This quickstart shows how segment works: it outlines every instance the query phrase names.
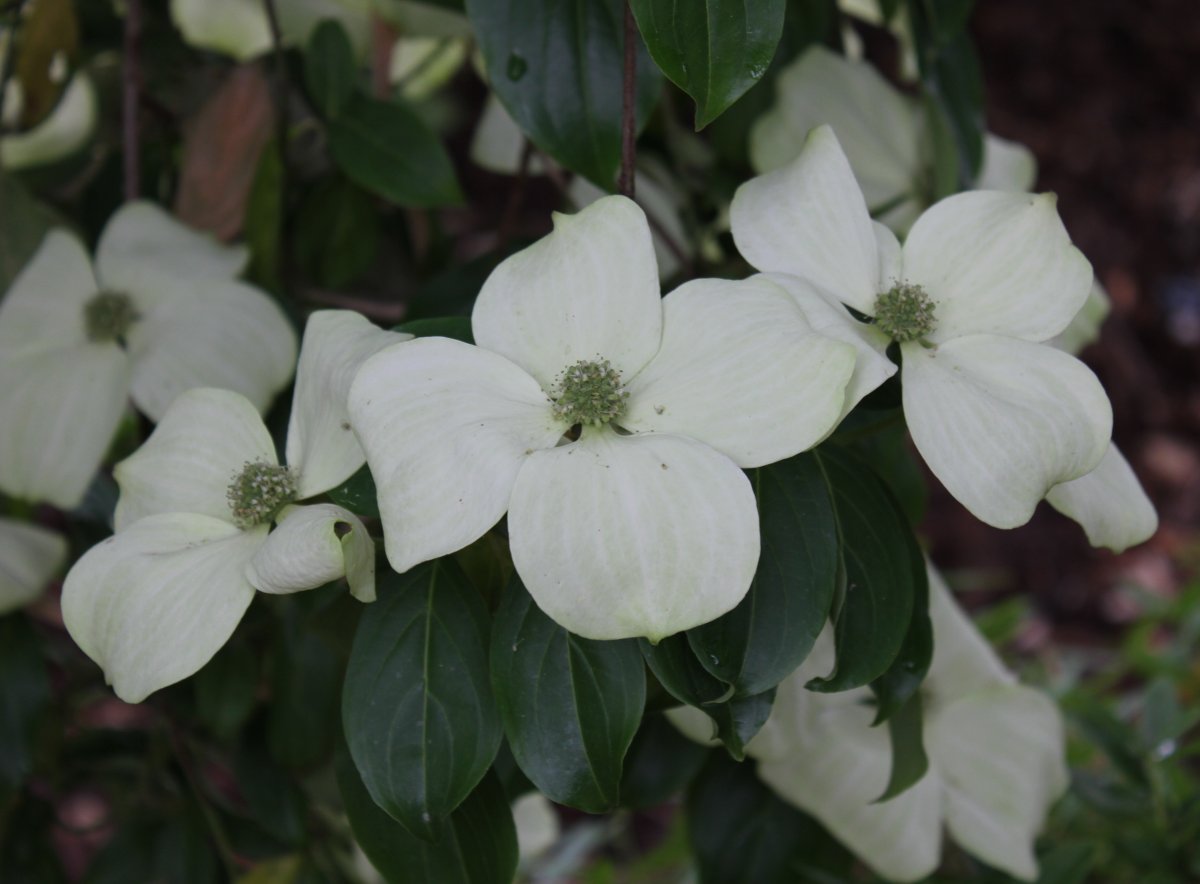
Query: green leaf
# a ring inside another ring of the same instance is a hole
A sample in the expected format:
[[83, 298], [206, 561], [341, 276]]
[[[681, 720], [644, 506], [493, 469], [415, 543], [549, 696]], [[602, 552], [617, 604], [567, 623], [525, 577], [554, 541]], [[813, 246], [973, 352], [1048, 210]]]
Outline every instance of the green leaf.
[[709, 749], [683, 736], [662, 714], [646, 714], [626, 756], [620, 791], [621, 806], [639, 809], [661, 804], [680, 792], [695, 775], [709, 754]]
[[884, 792], [876, 801], [884, 802], [900, 794], [918, 782], [928, 770], [928, 761], [923, 742], [923, 707], [921, 693], [914, 693], [887, 720], [892, 753], [892, 764], [888, 783]]
[[0, 747], [0, 799], [5, 798], [5, 792], [18, 786], [32, 770], [39, 725], [50, 699], [50, 686], [40, 642], [28, 620], [21, 614], [10, 614], [0, 618]]
[[346, 102], [339, 115], [329, 123], [329, 143], [333, 158], [346, 175], [362, 187], [401, 206], [422, 208], [460, 203], [462, 197], [449, 156], [436, 136], [415, 113], [400, 103], [378, 100], [356, 93]]
[[630, 0], [640, 30], [652, 57], [666, 76], [693, 98], [696, 104], [695, 128], [699, 130], [716, 118], [762, 78], [771, 62], [783, 31], [786, 0], [677, 0], [668, 4], [657, 0]]
[[756, 776], [752, 765], [735, 763], [717, 753], [711, 753], [709, 760], [689, 791], [686, 802], [689, 836], [704, 884], [791, 884], [798, 879], [789, 868], [797, 858], [812, 859], [817, 852], [830, 849], [825, 844], [829, 839], [811, 819], [775, 796]]
[[281, 265], [284, 210], [284, 171], [277, 140], [271, 139], [261, 153], [247, 202], [244, 226], [246, 242], [250, 249], [251, 260], [247, 273], [249, 279], [269, 291], [278, 292], [281, 288]]
[[743, 697], [736, 697], [722, 703], [707, 707], [703, 710], [712, 718], [716, 725], [717, 735], [735, 761], [742, 761], [745, 757], [745, 747], [764, 725], [771, 713], [776, 692], [775, 687], [759, 694]]
[[449, 316], [443, 317], [411, 320], [396, 326], [394, 330], [411, 334], [417, 337], [441, 336], [471, 344], [474, 342], [470, 316]]
[[623, 760], [641, 721], [645, 700], [645, 674], [642, 660], [634, 640], [598, 641], [574, 636], [540, 611], [517, 577], [513, 578], [497, 613], [491, 641], [492, 684], [509, 746], [519, 765], [536, 787], [553, 801], [595, 813], [613, 809], [619, 802]]
[[[554, 0], [468, 0], [466, 7], [485, 59], [489, 83], [518, 125], [537, 146], [571, 170], [581, 174], [606, 191], [613, 187], [620, 159], [621, 143], [623, 47], [623, 0], [599, 0], [565, 3]], [[635, 99], [637, 128], [644, 126], [661, 90], [661, 76], [639, 40]]]
[[360, 469], [340, 486], [327, 492], [331, 501], [360, 516], [379, 518], [377, 490], [368, 466], [364, 464]]
[[654, 675], [665, 689], [674, 697], [684, 703], [700, 708], [727, 701], [733, 696], [735, 687], [716, 678], [707, 671], [697, 658], [684, 633], [666, 637], [655, 646], [645, 639], [639, 639], [639, 646], [645, 660]]
[[358, 68], [352, 44], [341, 24], [332, 19], [325, 19], [319, 23], [310, 36], [304, 59], [305, 82], [310, 96], [319, 110], [328, 118], [336, 118], [355, 92], [358, 78]]
[[303, 625], [286, 632], [276, 648], [271, 681], [271, 701], [268, 705], [267, 735], [271, 756], [285, 766], [302, 768], [314, 765], [327, 758], [332, 749], [336, 732], [338, 693], [342, 659], [328, 641], [309, 626]]
[[0, 169], [0, 204], [4, 211], [4, 223], [0, 224], [0, 300], [18, 274], [36, 251], [48, 231], [55, 226], [65, 226], [65, 222], [55, 213], [36, 200], [17, 180]]
[[813, 454], [808, 453], [750, 472], [758, 502], [761, 538], [761, 555], [751, 590], [738, 606], [718, 619], [689, 631], [686, 637], [701, 664], [716, 678], [734, 686], [738, 696], [757, 695], [774, 687], [804, 661], [824, 625], [833, 599], [837, 572], [838, 538], [835, 517], [824, 475]]
[[191, 681], [195, 692], [197, 714], [201, 722], [219, 739], [227, 740], [233, 737], [246, 722], [254, 708], [259, 680], [259, 661], [246, 643], [235, 641], [222, 648], [197, 674]]
[[477, 785], [496, 755], [502, 734], [489, 683], [487, 658], [488, 616], [482, 601], [453, 560], [442, 559], [419, 566], [401, 577], [388, 573], [381, 581], [379, 600], [364, 609], [354, 641], [343, 692], [342, 719], [350, 752], [370, 794], [379, 806], [417, 836], [433, 842], [443, 830], [445, 819]]
[[348, 752], [341, 748], [337, 754], [336, 772], [338, 784], [355, 839], [372, 863], [390, 884], [511, 884], [515, 875], [518, 857], [516, 832], [507, 798], [497, 777], [490, 772], [450, 816], [439, 839], [431, 842], [415, 837], [378, 807], [367, 790]]
[[295, 227], [295, 255], [303, 270], [324, 288], [338, 289], [354, 281], [368, 269], [377, 254], [380, 234], [377, 210], [373, 199], [362, 189], [336, 174], [322, 180], [306, 195], [298, 210]]
[[233, 771], [240, 791], [246, 800], [248, 815], [267, 832], [285, 844], [294, 847], [302, 845], [305, 839], [305, 796], [292, 776], [274, 763], [256, 740], [239, 748], [233, 758]]
[[838, 525], [846, 590], [833, 613], [837, 662], [833, 674], [808, 682], [809, 689], [825, 692], [841, 691], [867, 684], [887, 671], [899, 653], [907, 635], [917, 590], [914, 580], [912, 529], [883, 482], [860, 458], [835, 446], [826, 446], [815, 454], [828, 483]]

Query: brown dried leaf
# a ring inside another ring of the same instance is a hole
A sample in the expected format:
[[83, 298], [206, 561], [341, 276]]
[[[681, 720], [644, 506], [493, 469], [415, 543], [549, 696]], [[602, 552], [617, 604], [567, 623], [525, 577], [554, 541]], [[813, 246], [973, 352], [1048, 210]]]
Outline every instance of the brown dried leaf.
[[275, 116], [270, 85], [259, 64], [249, 63], [234, 68], [222, 84], [186, 123], [181, 173], [174, 208], [176, 214], [189, 225], [209, 231], [226, 241], [236, 236], [243, 226], [248, 198], [262, 151], [274, 132]]
[[22, 100], [19, 124], [22, 129], [29, 129], [43, 120], [55, 106], [63, 89], [69, 80], [69, 72], [78, 44], [78, 24], [71, 0], [33, 0], [19, 25], [17, 50], [13, 73], [21, 88]]

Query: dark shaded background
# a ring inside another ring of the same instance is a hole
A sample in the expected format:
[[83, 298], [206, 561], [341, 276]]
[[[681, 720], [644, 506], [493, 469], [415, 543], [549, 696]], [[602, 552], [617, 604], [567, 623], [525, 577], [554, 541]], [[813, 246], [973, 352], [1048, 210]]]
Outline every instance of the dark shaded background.
[[1110, 631], [1134, 614], [1127, 595], [1113, 590], [1135, 583], [1157, 594], [1172, 595], [1200, 566], [1200, 5], [1188, 0], [1058, 0], [980, 0], [972, 23], [986, 82], [989, 130], [1030, 146], [1039, 161], [1038, 191], [1056, 191], [1065, 225], [1111, 295], [1114, 307], [1098, 341], [1082, 354], [1106, 386], [1115, 409], [1114, 437], [1143, 482], [1161, 517], [1160, 533], [1148, 543], [1119, 556], [1089, 547], [1081, 529], [1043, 504], [1030, 524], [1013, 532], [996, 532], [972, 518], [931, 480], [934, 497], [926, 527], [935, 559], [947, 569], [969, 569], [968, 584], [1032, 594], [1057, 638], [1083, 639]]

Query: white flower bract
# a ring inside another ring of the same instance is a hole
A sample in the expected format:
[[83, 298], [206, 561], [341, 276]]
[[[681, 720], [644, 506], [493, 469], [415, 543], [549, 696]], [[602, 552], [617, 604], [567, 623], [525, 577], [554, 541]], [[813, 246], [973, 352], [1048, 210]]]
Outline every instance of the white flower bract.
[[[663, 637], [714, 618], [735, 606], [749, 588], [759, 554], [758, 519], [752, 488], [740, 468], [760, 466], [796, 454], [821, 440], [839, 419], [854, 362], [853, 347], [815, 333], [786, 294], [767, 279], [692, 281], [662, 299], [646, 216], [631, 200], [607, 196], [572, 216], [556, 215], [553, 233], [502, 263], [489, 277], [475, 305], [472, 322], [477, 347], [436, 337], [386, 349], [365, 362], [349, 393], [350, 415], [376, 481], [389, 561], [397, 571], [461, 548], [478, 538], [506, 514], [515, 567], [541, 609], [571, 631], [589, 638]], [[576, 439], [566, 414], [585, 416]], [[555, 398], [572, 397], [578, 409], [556, 408]], [[574, 381], [563, 374], [583, 364]], [[582, 390], [595, 393], [595, 410]]]
[[66, 540], [61, 535], [38, 526], [13, 519], [0, 517], [0, 615], [20, 608], [36, 599], [65, 562], [68, 551]]
[[51, 230], [0, 304], [0, 490], [19, 498], [43, 500], [67, 509], [78, 504], [106, 452], [129, 399], [155, 421], [180, 392], [198, 386], [224, 387], [246, 395], [261, 411], [290, 378], [296, 355], [295, 334], [280, 308], [261, 291], [234, 279], [246, 262], [245, 249], [227, 247], [180, 224], [152, 203], [132, 202], [117, 212], [102, 233], [94, 265], [80, 241], [64, 230]]
[[[886, 348], [894, 338], [902, 357], [903, 410], [914, 441], [924, 460], [950, 493], [980, 519], [1002, 529], [1024, 524], [1050, 488], [1088, 473], [1101, 461], [1111, 430], [1111, 407], [1097, 377], [1079, 361], [1045, 343], [1064, 330], [1086, 301], [1092, 281], [1091, 266], [1071, 244], [1057, 214], [1053, 197], [976, 190], [941, 201], [918, 218], [902, 248], [888, 229], [872, 221], [849, 164], [831, 128], [814, 129], [801, 156], [787, 166], [747, 182], [736, 192], [731, 211], [734, 240], [745, 258], [760, 271], [794, 276], [808, 284], [787, 286], [804, 311], [827, 314], [831, 298], [872, 320], [861, 324], [844, 309], [839, 317], [860, 338], [858, 375], [862, 380], [887, 376]], [[915, 299], [890, 299], [898, 287], [913, 291]]]
[[146, 443], [113, 471], [121, 490], [115, 515], [116, 534], [90, 550], [73, 566], [64, 583], [62, 614], [73, 639], [104, 670], [117, 695], [128, 702], [139, 702], [155, 690], [194, 674], [229, 639], [256, 591], [278, 594], [310, 589], [346, 576], [351, 594], [363, 602], [375, 599], [374, 543], [356, 516], [335, 504], [293, 505], [293, 501], [318, 494], [346, 481], [366, 460], [348, 424], [344, 403], [352, 374], [366, 356], [410, 336], [379, 330], [356, 313], [324, 310], [310, 317], [300, 360], [287, 451], [296, 458], [289, 468], [279, 465], [272, 440], [255, 407], [239, 393], [199, 388], [179, 395]]

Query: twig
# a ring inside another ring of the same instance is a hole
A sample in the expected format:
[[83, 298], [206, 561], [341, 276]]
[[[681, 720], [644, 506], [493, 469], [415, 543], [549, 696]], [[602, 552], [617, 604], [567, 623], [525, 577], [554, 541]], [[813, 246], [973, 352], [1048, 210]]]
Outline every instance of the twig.
[[135, 200], [140, 196], [141, 184], [140, 127], [141, 58], [142, 0], [127, 0], [123, 40], [123, 89], [122, 98], [123, 120], [123, 156], [124, 196], [127, 201]]
[[622, 111], [622, 126], [621, 163], [618, 189], [621, 194], [633, 199], [635, 193], [634, 170], [636, 158], [636, 107], [635, 102], [636, 80], [636, 50], [637, 30], [629, 0], [624, 1], [624, 61], [622, 81], [623, 96]]

